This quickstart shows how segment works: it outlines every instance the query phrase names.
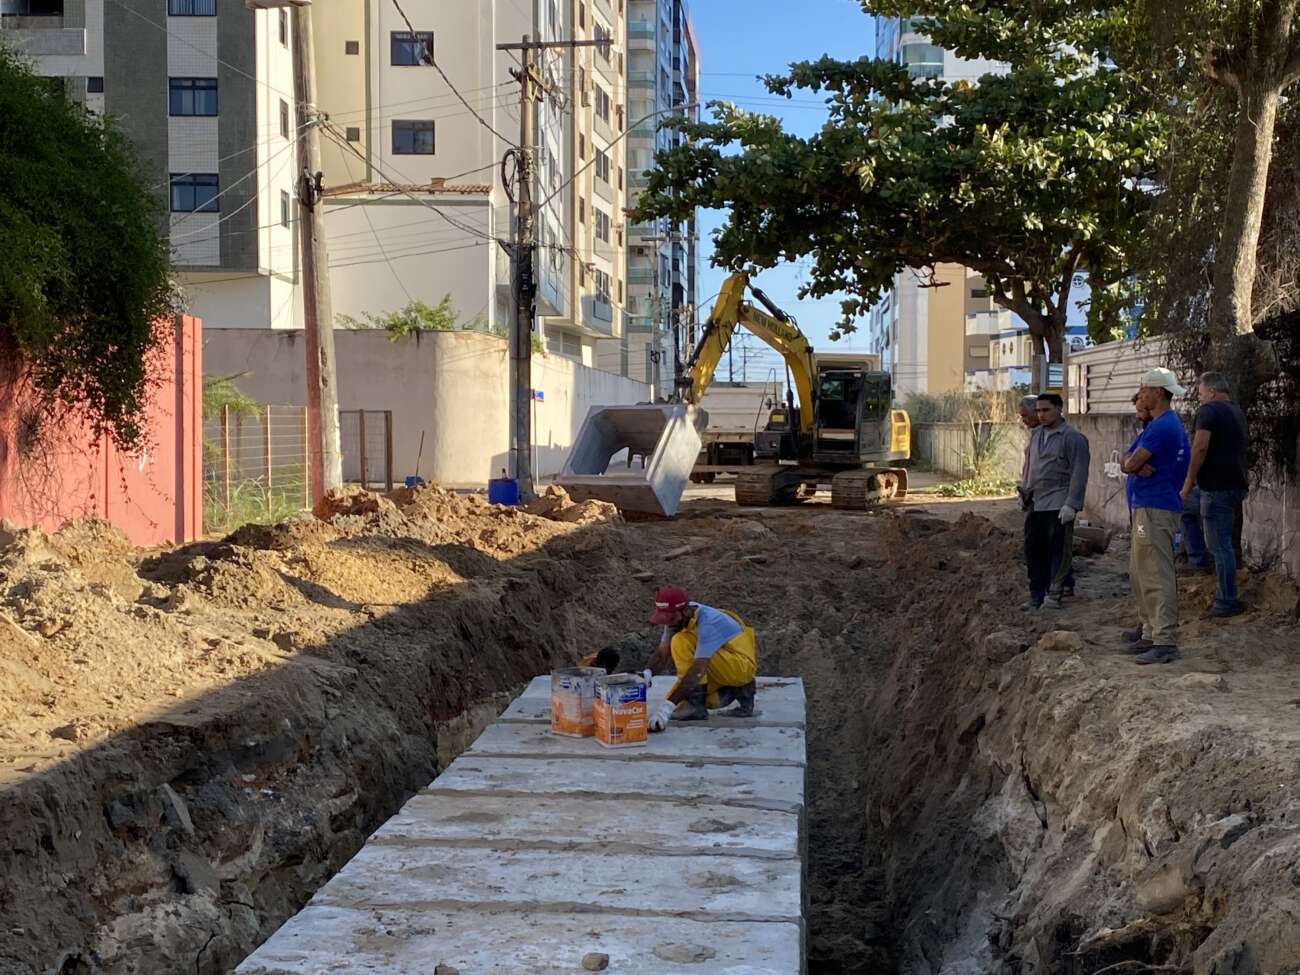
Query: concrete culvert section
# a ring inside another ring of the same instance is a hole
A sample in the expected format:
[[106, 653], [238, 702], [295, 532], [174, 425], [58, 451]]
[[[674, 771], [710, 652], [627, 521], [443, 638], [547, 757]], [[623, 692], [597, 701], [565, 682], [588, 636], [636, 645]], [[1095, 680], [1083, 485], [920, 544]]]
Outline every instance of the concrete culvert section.
[[[339, 499], [320, 520], [244, 530], [222, 541], [155, 553], [134, 552], [104, 526], [78, 523], [59, 535], [0, 531], [0, 869], [0, 973], [231, 973], [312, 900], [318, 940], [337, 939], [358, 900], [347, 866], [386, 878], [389, 898], [431, 882], [439, 890], [413, 923], [389, 901], [373, 902], [364, 946], [383, 971], [396, 933], [415, 940], [435, 973], [435, 946], [471, 902], [501, 918], [495, 934], [528, 945], [526, 960], [569, 954], [591, 925], [510, 926], [541, 897], [575, 905], [579, 885], [599, 884], [608, 908], [589, 965], [634, 943], [670, 971], [716, 972], [754, 940], [753, 925], [785, 924], [790, 902], [752, 894], [771, 872], [791, 885], [790, 823], [801, 815], [805, 963], [808, 975], [1093, 975], [1100, 970], [1279, 975], [1299, 967], [1300, 857], [1295, 586], [1275, 576], [1242, 574], [1249, 613], [1226, 622], [1199, 621], [1214, 581], [1182, 579], [1181, 662], [1141, 669], [1116, 650], [1127, 615], [1124, 542], [1076, 563], [1078, 597], [1054, 616], [1021, 612], [1020, 516], [1009, 503], [921, 503], [917, 497], [875, 514], [808, 508], [742, 511], [728, 503], [688, 499], [675, 521], [626, 524], [606, 507], [550, 492], [534, 515], [429, 488]], [[645, 621], [662, 584], [739, 615], [758, 632], [760, 674], [800, 680], [804, 714], [783, 698], [760, 703], [766, 725], [708, 723], [689, 762], [656, 744], [636, 760], [577, 761], [570, 750], [534, 754], [547, 703], [532, 678], [608, 646], [636, 671], [658, 635]], [[618, 833], [615, 859], [672, 849], [676, 872], [643, 894], [619, 875], [605, 882], [591, 845]], [[548, 838], [515, 850], [529, 880], [478, 870], [471, 855], [485, 845], [508, 847], [544, 828]], [[766, 751], [763, 763], [726, 763], [747, 734]], [[693, 911], [653, 944], [669, 899]], [[653, 770], [666, 768], [672, 795], [647, 797]], [[427, 859], [431, 823], [442, 860]], [[703, 939], [699, 925], [734, 925]], [[681, 815], [644, 816], [653, 804]]]

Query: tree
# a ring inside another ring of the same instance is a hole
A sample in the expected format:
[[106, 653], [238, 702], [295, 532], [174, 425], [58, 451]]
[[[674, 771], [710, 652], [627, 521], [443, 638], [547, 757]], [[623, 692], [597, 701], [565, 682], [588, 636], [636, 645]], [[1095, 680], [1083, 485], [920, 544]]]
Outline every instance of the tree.
[[1264, 221], [1269, 172], [1274, 152], [1277, 121], [1285, 92], [1300, 81], [1300, 25], [1294, 0], [1133, 0], [1135, 33], [1131, 56], [1139, 63], [1155, 54], [1153, 68], [1167, 77], [1198, 69], [1228, 94], [1232, 104], [1230, 156], [1214, 263], [1210, 328], [1221, 338], [1250, 333], [1259, 316], [1252, 302], [1257, 266], [1257, 253]]
[[[427, 331], [452, 331], [458, 328], [459, 314], [454, 306], [450, 293], [446, 293], [436, 307], [418, 299], [412, 299], [401, 310], [378, 314], [364, 313], [364, 323], [351, 316], [342, 314], [335, 316], [339, 326], [348, 329], [384, 329], [388, 331], [390, 340], [395, 342], [404, 337]], [[466, 329], [481, 327], [481, 319], [477, 318], [460, 327]]]
[[145, 437], [142, 421], [156, 353], [169, 336], [177, 299], [169, 277], [167, 244], [160, 238], [161, 211], [149, 188], [139, 180], [132, 150], [116, 127], [68, 101], [56, 86], [34, 74], [15, 54], [0, 47], [0, 357], [20, 363], [47, 411], [61, 406], [81, 410], [98, 433], [108, 433], [124, 450], [139, 448]]
[[[1061, 362], [1066, 318], [1077, 272], [1087, 274], [1094, 289], [1111, 288], [1127, 274], [1127, 255], [1141, 233], [1150, 198], [1141, 188], [1160, 152], [1163, 127], [1127, 74], [1099, 67], [1093, 58], [1063, 50], [1064, 28], [1045, 26], [1037, 35], [1017, 40], [1026, 50], [1006, 76], [986, 75], [977, 85], [910, 77], [904, 66], [873, 59], [845, 62], [829, 59], [792, 65], [788, 74], [765, 79], [769, 91], [789, 97], [796, 88], [828, 93], [829, 119], [821, 131], [806, 139], [784, 132], [776, 119], [713, 103], [713, 122], [672, 121], [688, 138], [685, 145], [659, 153], [634, 219], [683, 218], [694, 207], [730, 208], [730, 216], [715, 240], [715, 262], [734, 269], [747, 265], [765, 267], [810, 255], [815, 263], [803, 295], [847, 294], [840, 331], [853, 331], [855, 319], [883, 296], [899, 271], [956, 262], [984, 275], [996, 303], [1025, 319], [1038, 350]], [[963, 44], [988, 42], [973, 35], [984, 26], [975, 18]]]

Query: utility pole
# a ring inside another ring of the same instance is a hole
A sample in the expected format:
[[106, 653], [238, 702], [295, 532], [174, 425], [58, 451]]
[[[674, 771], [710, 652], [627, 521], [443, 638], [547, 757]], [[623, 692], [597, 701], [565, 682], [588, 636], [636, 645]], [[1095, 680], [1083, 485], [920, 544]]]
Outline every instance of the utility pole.
[[533, 390], [531, 384], [532, 337], [535, 329], [537, 283], [535, 270], [536, 228], [532, 184], [536, 151], [535, 126], [536, 106], [545, 96], [548, 88], [535, 67], [534, 53], [550, 49], [569, 49], [601, 45], [610, 42], [573, 40], [546, 42], [524, 35], [519, 44], [497, 44], [496, 50], [518, 52], [522, 66], [511, 73], [521, 85], [521, 131], [517, 157], [518, 167], [517, 215], [512, 253], [513, 294], [516, 302], [510, 335], [512, 424], [509, 448], [521, 500], [531, 500], [535, 494], [531, 459]]
[[298, 192], [304, 311], [307, 389], [307, 445], [309, 479], [313, 504], [328, 491], [342, 487], [342, 473], [336, 367], [328, 253], [321, 200], [322, 174], [319, 128], [321, 117], [316, 105], [315, 72], [311, 7], [307, 4], [293, 6], [294, 57], [293, 62], [295, 94], [300, 119], [306, 126], [297, 146], [300, 175]]

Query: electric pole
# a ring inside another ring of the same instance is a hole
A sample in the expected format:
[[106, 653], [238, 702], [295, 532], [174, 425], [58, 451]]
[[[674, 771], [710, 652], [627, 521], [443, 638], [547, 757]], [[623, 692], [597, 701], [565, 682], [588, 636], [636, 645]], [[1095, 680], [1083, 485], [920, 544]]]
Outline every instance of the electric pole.
[[321, 201], [322, 167], [319, 130], [321, 118], [316, 105], [315, 72], [311, 9], [307, 4], [293, 6], [294, 57], [293, 62], [295, 94], [299, 118], [306, 127], [297, 146], [300, 173], [298, 193], [300, 206], [299, 217], [304, 305], [307, 393], [307, 437], [308, 473], [313, 504], [328, 491], [342, 487], [342, 473], [336, 368], [328, 253]]
[[535, 131], [536, 104], [543, 100], [548, 88], [537, 71], [533, 55], [537, 51], [607, 45], [609, 41], [577, 40], [546, 42], [525, 35], [519, 44], [497, 44], [497, 51], [518, 51], [522, 66], [511, 73], [521, 85], [521, 132], [517, 158], [518, 168], [517, 212], [512, 250], [512, 272], [515, 307], [510, 335], [512, 425], [510, 441], [510, 454], [521, 501], [534, 498], [534, 485], [531, 458], [533, 390], [531, 384], [532, 339], [535, 329], [537, 283], [535, 266], [536, 230], [532, 182], [535, 169], [536, 144]]

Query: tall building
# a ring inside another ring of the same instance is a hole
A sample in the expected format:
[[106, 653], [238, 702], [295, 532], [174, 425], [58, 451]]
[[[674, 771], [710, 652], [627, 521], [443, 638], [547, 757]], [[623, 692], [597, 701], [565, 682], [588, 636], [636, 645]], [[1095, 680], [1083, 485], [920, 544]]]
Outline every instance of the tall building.
[[[627, 240], [627, 298], [625, 336], [616, 347], [602, 350], [602, 362], [612, 364], [612, 356], [619, 356], [620, 373], [653, 383], [659, 396], [672, 392], [674, 336], [681, 336], [696, 323], [698, 234], [694, 219], [679, 225], [657, 220], [630, 225]], [[627, 106], [629, 133], [625, 143], [630, 207], [647, 182], [646, 173], [654, 166], [654, 152], [680, 144], [680, 134], [658, 129], [661, 119], [676, 112], [698, 116], [699, 54], [686, 0], [627, 0]]]
[[168, 211], [167, 224], [178, 281], [192, 294], [193, 312], [206, 315], [212, 309], [190, 290], [220, 280], [227, 315], [209, 324], [265, 324], [279, 308], [291, 307], [295, 274], [293, 216], [296, 121], [294, 109], [289, 11], [282, 9], [250, 10], [239, 0], [3, 0], [0, 43], [11, 43], [32, 58], [41, 74], [60, 79], [69, 96], [95, 111], [116, 116], [125, 134], [133, 141], [145, 179], [156, 188]]
[[[981, 359], [969, 351], [971, 346], [987, 345], [987, 336], [968, 341], [967, 306], [974, 300], [976, 312], [984, 290], [982, 278], [959, 265], [940, 264], [932, 274], [907, 269], [895, 278], [893, 289], [870, 313], [867, 329], [869, 344], [892, 372], [895, 397], [901, 400], [911, 393], [939, 393], [962, 390], [966, 385], [966, 368]], [[934, 44], [916, 29], [915, 18], [876, 18], [876, 56], [904, 64], [912, 76], [975, 82], [986, 74], [1006, 72], [1004, 63], [981, 59], [964, 59]]]

